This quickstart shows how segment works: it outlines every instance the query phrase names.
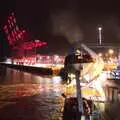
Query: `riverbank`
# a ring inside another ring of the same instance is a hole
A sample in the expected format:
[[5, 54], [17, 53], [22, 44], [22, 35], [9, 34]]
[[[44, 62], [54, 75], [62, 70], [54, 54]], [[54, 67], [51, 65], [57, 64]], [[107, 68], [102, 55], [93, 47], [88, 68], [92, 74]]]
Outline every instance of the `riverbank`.
[[31, 66], [17, 65], [13, 64], [1, 63], [0, 64], [0, 65], [11, 68], [16, 69], [27, 72], [33, 73], [37, 73], [41, 75], [53, 75], [53, 70], [50, 68], [39, 67]]

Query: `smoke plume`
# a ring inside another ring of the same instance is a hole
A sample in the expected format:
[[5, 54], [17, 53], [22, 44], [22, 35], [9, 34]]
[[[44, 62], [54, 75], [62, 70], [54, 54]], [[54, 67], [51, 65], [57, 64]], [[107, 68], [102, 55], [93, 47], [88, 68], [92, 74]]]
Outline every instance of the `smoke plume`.
[[115, 36], [117, 40], [120, 41], [120, 28], [119, 19], [116, 17], [111, 17], [108, 21], [107, 19], [107, 24], [109, 29], [110, 29], [114, 36], [114, 38]]
[[79, 41], [79, 40], [82, 41], [83, 39], [83, 35], [81, 30], [78, 24], [78, 23], [75, 13], [69, 10], [67, 10], [56, 14], [52, 14], [52, 15], [51, 19], [52, 17], [53, 27], [53, 33], [55, 34], [59, 34], [65, 36], [68, 40], [70, 44], [73, 44]]

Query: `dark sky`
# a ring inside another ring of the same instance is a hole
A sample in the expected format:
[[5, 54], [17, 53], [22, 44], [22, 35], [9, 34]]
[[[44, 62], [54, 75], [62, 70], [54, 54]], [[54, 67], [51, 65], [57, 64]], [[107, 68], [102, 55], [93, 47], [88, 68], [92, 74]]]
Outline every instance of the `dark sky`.
[[0, 9], [1, 18], [0, 23], [3, 24], [5, 20], [5, 16], [6, 16], [9, 10], [13, 10], [15, 12], [18, 24], [28, 30], [31, 35], [36, 39], [40, 39], [40, 40], [48, 42], [48, 48], [45, 48], [48, 50], [53, 53], [61, 51], [64, 49], [68, 49], [69, 47], [69, 43], [73, 43], [75, 40], [79, 39], [85, 42], [98, 42], [97, 38], [98, 34], [97, 28], [99, 25], [103, 27], [102, 36], [103, 43], [104, 42], [113, 42], [120, 43], [120, 9], [119, 5], [115, 0], [112, 2], [106, 0], [106, 1], [98, 0], [100, 1], [94, 0], [95, 1], [89, 0], [91, 1], [85, 0], [33, 0], [9, 0], [9, 3], [7, 0], [3, 0], [2, 4], [0, 4]]

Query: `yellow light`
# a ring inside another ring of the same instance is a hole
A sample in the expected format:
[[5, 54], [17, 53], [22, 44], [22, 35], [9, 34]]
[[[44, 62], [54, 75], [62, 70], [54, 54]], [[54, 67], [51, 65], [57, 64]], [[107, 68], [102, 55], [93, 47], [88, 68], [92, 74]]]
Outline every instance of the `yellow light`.
[[109, 49], [108, 52], [111, 56], [114, 52], [114, 50], [113, 49]]

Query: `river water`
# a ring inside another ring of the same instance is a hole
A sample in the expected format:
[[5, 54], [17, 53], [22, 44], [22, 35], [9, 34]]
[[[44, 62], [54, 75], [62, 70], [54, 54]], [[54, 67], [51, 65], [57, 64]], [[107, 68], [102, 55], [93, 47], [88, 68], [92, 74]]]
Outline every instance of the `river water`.
[[61, 120], [64, 99], [61, 96], [62, 93], [65, 92], [65, 88], [64, 85], [61, 84], [61, 80], [59, 76], [42, 76], [37, 74], [33, 74], [17, 70], [9, 68], [6, 68], [2, 66], [0, 66], [0, 120]]

